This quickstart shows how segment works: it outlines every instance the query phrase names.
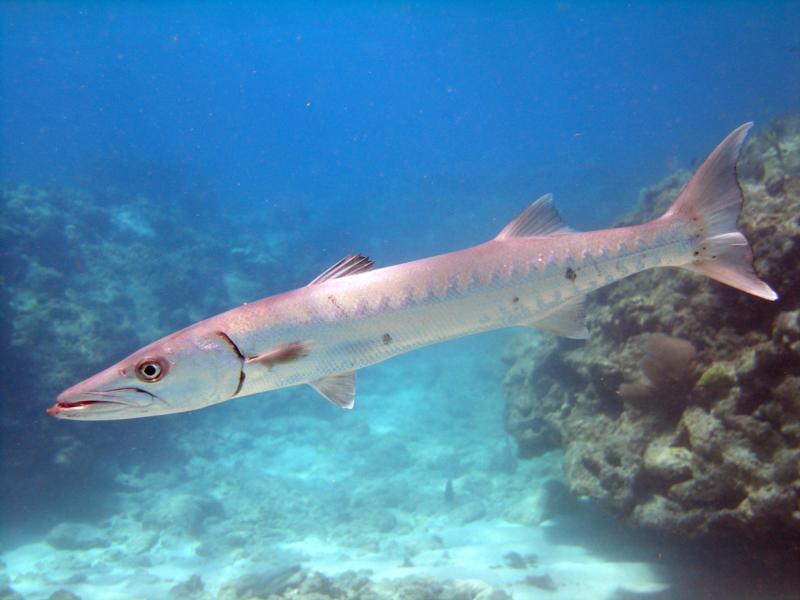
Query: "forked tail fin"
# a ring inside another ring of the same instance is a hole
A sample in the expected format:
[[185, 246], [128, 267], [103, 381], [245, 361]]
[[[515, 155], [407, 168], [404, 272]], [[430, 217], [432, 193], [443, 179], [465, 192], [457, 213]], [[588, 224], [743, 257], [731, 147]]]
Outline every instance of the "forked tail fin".
[[757, 277], [752, 266], [753, 254], [747, 239], [737, 228], [737, 220], [744, 200], [736, 177], [736, 164], [742, 142], [753, 123], [746, 123], [737, 128], [724, 139], [703, 163], [687, 184], [673, 205], [661, 219], [670, 220], [678, 218], [685, 222], [696, 237], [693, 260], [681, 266], [766, 300], [774, 300], [779, 297], [768, 285]]

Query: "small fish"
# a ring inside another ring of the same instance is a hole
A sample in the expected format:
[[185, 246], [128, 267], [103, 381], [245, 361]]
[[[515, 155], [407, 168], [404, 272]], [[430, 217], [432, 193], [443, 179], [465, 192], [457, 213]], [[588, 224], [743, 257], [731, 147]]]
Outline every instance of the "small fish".
[[664, 216], [642, 225], [589, 232], [575, 232], [564, 226], [548, 194], [538, 199], [490, 241], [468, 249], [375, 270], [371, 260], [361, 255], [345, 257], [304, 287], [244, 305], [195, 324], [144, 347], [122, 361], [61, 393], [48, 413], [59, 418], [94, 420], [124, 419], [190, 411], [261, 392], [307, 383], [335, 405], [348, 409], [354, 406], [357, 370], [420, 347], [479, 332], [514, 326], [527, 326], [573, 338], [586, 338], [582, 302], [587, 293], [638, 272], [655, 267], [682, 267], [770, 301], [778, 295], [753, 273], [751, 248], [736, 224], [743, 200], [734, 170], [741, 145], [752, 122], [735, 129], [708, 157]]

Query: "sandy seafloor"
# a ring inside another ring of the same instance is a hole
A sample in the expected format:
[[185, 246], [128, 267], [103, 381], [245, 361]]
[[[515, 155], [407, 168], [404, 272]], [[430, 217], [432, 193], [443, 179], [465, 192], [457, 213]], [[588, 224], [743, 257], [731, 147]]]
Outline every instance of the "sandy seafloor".
[[[191, 434], [179, 441], [189, 458], [181, 464], [165, 464], [158, 470], [124, 472], [117, 475], [123, 491], [114, 491], [109, 513], [98, 522], [90, 522], [95, 512], [88, 499], [84, 526], [61, 526], [44, 540], [11, 549], [1, 556], [10, 585], [27, 599], [47, 598], [60, 588], [86, 599], [168, 598], [170, 588], [198, 573], [212, 598], [224, 584], [249, 573], [267, 573], [293, 563], [331, 575], [350, 570], [370, 569], [373, 580], [414, 576], [483, 581], [518, 598], [610, 598], [622, 589], [646, 594], [667, 588], [651, 561], [658, 552], [600, 515], [588, 502], [568, 500], [550, 480], [559, 479], [561, 455], [554, 454], [535, 460], [517, 461], [502, 423], [504, 366], [501, 353], [513, 335], [537, 334], [501, 332], [448, 343], [397, 358], [359, 373], [357, 404], [352, 412], [313, 406], [324, 399], [303, 388], [258, 396], [208, 410]], [[262, 417], [261, 402], [295, 403], [277, 416]], [[524, 580], [547, 575], [555, 589], [542, 589]], [[103, 423], [65, 423], [64, 427], [103, 427]], [[453, 502], [445, 500], [446, 480], [452, 479]]]

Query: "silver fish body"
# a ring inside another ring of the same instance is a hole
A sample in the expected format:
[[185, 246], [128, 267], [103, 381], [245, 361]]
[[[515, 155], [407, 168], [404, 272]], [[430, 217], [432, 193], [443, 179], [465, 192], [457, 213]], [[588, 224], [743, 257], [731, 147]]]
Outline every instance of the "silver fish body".
[[586, 294], [629, 275], [654, 267], [681, 267], [696, 271], [765, 299], [774, 300], [778, 296], [753, 273], [751, 248], [735, 227], [742, 200], [735, 173], [736, 157], [750, 123], [732, 132], [706, 160], [664, 217], [642, 225], [590, 232], [572, 232], [563, 225], [548, 195], [538, 199], [493, 240], [472, 248], [380, 269], [372, 269], [371, 260], [361, 256], [347, 257], [305, 287], [241, 306], [193, 325], [141, 349], [118, 364], [63, 392], [49, 412], [57, 417], [83, 419], [119, 419], [187, 411], [260, 392], [307, 383], [340, 407], [352, 408], [355, 396], [355, 371], [419, 347], [483, 331], [516, 326], [533, 327], [576, 338], [586, 337], [581, 304]]
[[254, 362], [246, 366], [243, 392], [252, 393], [308, 382], [335, 373], [351, 371], [426, 345], [483, 331], [516, 326], [532, 326], [582, 338], [582, 320], [552, 319], [571, 307], [575, 316], [580, 312], [578, 303], [587, 293], [623, 277], [651, 267], [680, 265], [691, 253], [688, 236], [676, 228], [662, 228], [646, 225], [605, 232], [496, 240], [465, 250], [340, 278], [270, 298], [221, 314], [207, 322], [207, 326], [226, 332], [245, 356], [257, 355], [263, 348], [275, 348], [306, 339], [310, 345], [307, 357], [266, 371]]

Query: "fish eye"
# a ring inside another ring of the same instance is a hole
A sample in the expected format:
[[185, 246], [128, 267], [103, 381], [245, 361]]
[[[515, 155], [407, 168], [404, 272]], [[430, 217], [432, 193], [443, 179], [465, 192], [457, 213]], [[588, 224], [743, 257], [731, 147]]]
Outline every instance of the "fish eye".
[[134, 370], [137, 378], [145, 382], [152, 383], [161, 379], [166, 373], [167, 369], [163, 360], [159, 359], [147, 358], [139, 362]]

